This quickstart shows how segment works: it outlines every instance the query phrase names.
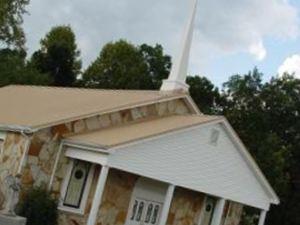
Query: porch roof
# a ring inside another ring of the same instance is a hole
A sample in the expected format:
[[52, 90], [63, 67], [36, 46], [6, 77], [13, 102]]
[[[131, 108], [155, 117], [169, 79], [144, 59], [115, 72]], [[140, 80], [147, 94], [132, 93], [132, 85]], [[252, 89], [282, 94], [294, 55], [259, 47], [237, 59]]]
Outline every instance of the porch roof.
[[155, 91], [125, 90], [108, 90], [73, 88], [44, 87], [38, 86], [30, 86], [13, 85], [0, 88], [0, 100], [1, 104], [0, 117], [0, 127], [11, 126], [18, 126], [30, 129], [30, 128], [37, 129], [91, 116], [114, 111], [129, 108], [136, 106], [149, 104], [153, 102], [165, 101], [176, 98], [183, 98], [188, 96], [182, 93]]
[[224, 117], [218, 116], [194, 115], [175, 115], [171, 116], [159, 118], [143, 120], [138, 122], [125, 125], [118, 126], [105, 129], [77, 135], [71, 136], [65, 139], [68, 141], [74, 142], [82, 144], [93, 145], [99, 146], [103, 148], [110, 148], [119, 145], [155, 136], [161, 135], [165, 133], [173, 131], [187, 128], [193, 126], [210, 122], [222, 119]]

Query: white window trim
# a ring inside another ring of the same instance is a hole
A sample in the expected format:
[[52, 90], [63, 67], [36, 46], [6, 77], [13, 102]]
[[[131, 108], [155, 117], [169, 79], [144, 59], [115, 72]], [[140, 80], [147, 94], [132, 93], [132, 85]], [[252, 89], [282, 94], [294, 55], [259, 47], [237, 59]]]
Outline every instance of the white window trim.
[[4, 142], [6, 138], [6, 132], [0, 131], [0, 140], [3, 141], [3, 145], [0, 145], [0, 156], [3, 154], [4, 150], [4, 145], [3, 147], [4, 143]]
[[74, 164], [75, 159], [71, 159], [70, 163], [69, 163], [65, 179], [64, 179], [61, 190], [61, 195], [58, 208], [60, 210], [76, 214], [84, 215], [88, 197], [92, 183], [95, 169], [95, 165], [93, 163], [92, 165], [88, 175], [86, 183], [82, 197], [80, 206], [78, 209], [70, 207], [63, 205], [64, 198], [66, 194], [70, 178], [71, 178], [72, 171]]

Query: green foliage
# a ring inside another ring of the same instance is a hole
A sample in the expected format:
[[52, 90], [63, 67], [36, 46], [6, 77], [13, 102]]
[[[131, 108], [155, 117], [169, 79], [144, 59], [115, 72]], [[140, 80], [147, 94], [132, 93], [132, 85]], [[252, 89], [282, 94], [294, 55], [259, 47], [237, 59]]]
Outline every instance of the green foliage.
[[9, 46], [14, 46], [20, 49], [23, 48], [25, 41], [25, 36], [23, 30], [21, 26], [23, 22], [22, 16], [26, 12], [25, 10], [25, 6], [29, 4], [29, 0], [0, 0], [0, 44], [1, 42]]
[[13, 84], [39, 85], [47, 85], [49, 82], [49, 78], [47, 74], [42, 74], [35, 69], [26, 62], [25, 58], [26, 54], [22, 51], [7, 49], [1, 49], [0, 52], [0, 87], [3, 86]]
[[34, 53], [31, 59], [31, 64], [38, 69], [41, 73], [45, 73], [49, 74], [52, 79], [53, 83], [50, 85], [61, 86], [72, 86], [76, 80], [77, 77], [80, 73], [81, 66], [81, 62], [79, 58], [80, 52], [77, 48], [76, 42], [75, 35], [70, 26], [58, 26], [51, 29], [51, 31], [47, 34], [45, 38], [41, 40], [41, 49]]
[[153, 47], [146, 44], [142, 44], [139, 48], [139, 52], [142, 54], [144, 61], [147, 65], [147, 75], [151, 77], [151, 83], [152, 81], [151, 88], [149, 85], [149, 89], [159, 89], [162, 83], [162, 80], [167, 79], [171, 69], [171, 58], [169, 55], [165, 55], [162, 46], [157, 44]]
[[298, 214], [300, 207], [300, 197], [299, 193], [300, 189], [299, 177], [300, 173], [300, 160], [299, 156], [300, 142], [300, 80], [288, 75], [281, 78], [272, 78], [270, 82], [262, 83], [262, 74], [256, 69], [243, 76], [239, 75], [232, 76], [226, 84], [225, 82], [223, 94], [227, 100], [223, 107], [223, 112], [233, 126], [256, 160], [262, 170], [278, 194], [281, 200], [280, 206], [274, 207], [270, 212], [266, 224], [275, 225], [295, 225], [299, 224], [300, 218]]
[[52, 198], [49, 192], [42, 188], [33, 188], [26, 192], [24, 197], [19, 204], [18, 209], [18, 215], [23, 216], [27, 218], [27, 225], [57, 225], [58, 214], [57, 209], [57, 201]]
[[152, 47], [145, 44], [137, 47], [123, 40], [121, 40], [114, 43], [109, 43], [104, 46], [99, 56], [86, 70], [83, 75], [83, 82], [86, 87], [118, 89], [157, 89], [161, 86], [162, 79], [167, 77], [171, 66], [170, 57], [163, 54], [163, 48], [159, 45]]
[[204, 77], [194, 76], [188, 76], [186, 81], [189, 86], [190, 86], [189, 91], [191, 96], [195, 102], [201, 110], [201, 112], [208, 114], [216, 113], [220, 110], [219, 106], [222, 100], [222, 98], [219, 92], [218, 88], [215, 87], [208, 79]]

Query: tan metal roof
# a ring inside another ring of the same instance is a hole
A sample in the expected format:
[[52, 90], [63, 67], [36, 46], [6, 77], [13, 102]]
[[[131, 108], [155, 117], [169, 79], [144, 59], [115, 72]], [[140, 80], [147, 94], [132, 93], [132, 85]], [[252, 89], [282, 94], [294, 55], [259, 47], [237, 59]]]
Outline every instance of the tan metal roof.
[[217, 116], [195, 115], [173, 115], [175, 116], [164, 117], [156, 119], [149, 119], [134, 123], [109, 128], [97, 131], [90, 132], [72, 136], [65, 139], [68, 141], [82, 144], [100, 146], [104, 148], [107, 148], [122, 144], [124, 144], [146, 138], [163, 134], [169, 132], [186, 128], [193, 126], [210, 122], [223, 119], [223, 117]]
[[37, 86], [23, 86], [13, 85], [0, 88], [0, 125], [15, 125], [33, 128], [38, 128], [73, 120], [98, 114], [117, 110], [137, 105], [141, 105], [149, 103], [176, 97], [183, 97], [185, 94], [155, 91], [142, 91], [120, 90], [105, 90], [70, 88], [43, 87]]

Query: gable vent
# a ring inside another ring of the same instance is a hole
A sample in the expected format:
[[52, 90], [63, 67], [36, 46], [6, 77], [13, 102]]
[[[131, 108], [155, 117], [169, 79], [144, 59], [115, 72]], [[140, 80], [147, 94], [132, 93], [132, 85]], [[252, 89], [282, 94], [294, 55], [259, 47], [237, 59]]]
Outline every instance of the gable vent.
[[210, 137], [210, 144], [215, 146], [219, 143], [218, 142], [220, 134], [220, 131], [217, 129], [212, 129]]

